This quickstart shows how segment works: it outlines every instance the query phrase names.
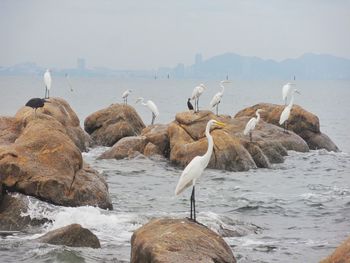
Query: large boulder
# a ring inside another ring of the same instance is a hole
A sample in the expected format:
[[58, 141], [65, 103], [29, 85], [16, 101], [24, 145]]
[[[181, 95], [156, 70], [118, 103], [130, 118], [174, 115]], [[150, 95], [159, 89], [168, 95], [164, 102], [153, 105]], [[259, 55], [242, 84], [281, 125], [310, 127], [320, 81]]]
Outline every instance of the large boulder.
[[55, 245], [63, 245], [71, 247], [83, 247], [100, 248], [101, 246], [99, 241], [97, 237], [89, 230], [85, 228], [78, 224], [73, 224], [51, 231], [40, 237], [35, 240], [43, 243], [47, 243]]
[[47, 219], [33, 219], [28, 215], [22, 215], [27, 212], [28, 208], [28, 200], [25, 196], [18, 194], [13, 195], [5, 194], [1, 203], [0, 204], [0, 231], [21, 231], [25, 230], [29, 227], [33, 227], [41, 225], [47, 222]]
[[201, 262], [232, 263], [236, 262], [230, 248], [220, 236], [206, 227], [202, 225], [186, 219], [154, 219], [134, 232], [131, 239], [131, 263], [151, 262], [166, 263], [174, 262], [183, 263]]
[[332, 254], [325, 259], [319, 262], [322, 263], [346, 263], [350, 262], [350, 238], [349, 238], [346, 240], [338, 247], [336, 249]]
[[108, 146], [112, 146], [122, 138], [129, 136], [135, 136], [140, 135], [142, 130], [145, 126], [140, 117], [134, 108], [128, 105], [118, 104], [113, 104], [108, 107], [104, 109], [98, 111], [90, 115], [85, 119], [84, 126], [85, 131], [90, 134], [95, 143], [99, 145]]
[[[290, 116], [288, 120], [288, 130], [290, 130], [297, 134], [306, 141], [310, 149], [325, 149], [329, 151], [339, 151], [338, 147], [331, 141], [329, 137], [321, 133], [320, 128], [319, 118], [315, 115], [307, 111], [301, 107], [297, 105], [293, 105]], [[261, 103], [255, 105], [251, 107], [246, 108], [238, 112], [235, 116], [235, 118], [245, 116], [250, 117], [255, 116], [256, 109], [262, 109], [264, 110], [261, 114], [265, 122], [267, 122], [277, 126], [279, 126], [279, 122], [280, 116], [285, 106], [281, 105], [272, 104], [266, 103]]]
[[[80, 127], [80, 123], [79, 119], [76, 114], [67, 102], [61, 98], [50, 98], [43, 108], [37, 109], [36, 118], [43, 118], [51, 116], [56, 120], [61, 123], [64, 128], [65, 132], [79, 149], [82, 151], [86, 151], [87, 147], [91, 145], [91, 139], [89, 135]], [[32, 108], [28, 107], [22, 107], [15, 115], [17, 122], [25, 122], [32, 119], [34, 114]]]
[[156, 155], [160, 156], [169, 157], [169, 144], [168, 129], [168, 125], [158, 124], [154, 124], [156, 125], [151, 125], [142, 130], [141, 135], [137, 136], [133, 136], [125, 137], [121, 139], [109, 149], [100, 156], [99, 155], [99, 159], [117, 159], [132, 158], [139, 154], [143, 154], [148, 157], [151, 157]]
[[287, 154], [287, 150], [294, 150], [304, 152], [310, 150], [302, 138], [291, 132], [287, 134], [280, 128], [262, 121], [256, 127], [253, 134], [253, 142], [249, 142], [249, 136], [243, 136], [244, 127], [250, 118], [245, 117], [232, 119], [226, 116], [218, 117], [209, 111], [202, 111], [196, 114], [189, 112], [183, 112], [176, 115], [175, 121], [170, 124], [168, 130], [168, 134], [170, 142], [170, 161], [181, 166], [186, 166], [195, 156], [204, 154], [207, 149], [207, 140], [205, 136], [205, 129], [207, 122], [211, 119], [216, 119], [226, 124], [225, 129], [215, 129], [211, 131], [214, 142], [214, 148], [212, 156], [208, 166], [210, 168], [222, 169], [234, 171], [242, 171], [258, 167], [269, 167], [271, 163], [283, 162], [283, 156]]
[[[91, 205], [98, 206], [102, 208], [112, 208], [107, 185], [103, 177], [83, 162], [82, 155], [78, 147], [69, 135], [64, 124], [74, 126], [77, 122], [73, 115], [67, 114], [72, 119], [64, 121], [60, 119], [60, 111], [69, 112], [69, 107], [57, 105], [58, 109], [51, 109], [50, 112], [59, 112], [56, 114], [44, 114], [38, 110], [36, 116], [31, 112], [26, 109], [21, 109], [16, 115], [14, 123], [21, 123], [21, 128], [15, 141], [8, 139], [12, 137], [5, 134], [6, 139], [1, 141], [5, 143], [0, 144], [0, 180], [5, 188], [10, 191], [20, 192], [58, 205], [72, 206]], [[49, 107], [53, 107], [59, 99], [50, 99], [51, 102]], [[46, 103], [44, 109], [39, 109], [45, 112]]]

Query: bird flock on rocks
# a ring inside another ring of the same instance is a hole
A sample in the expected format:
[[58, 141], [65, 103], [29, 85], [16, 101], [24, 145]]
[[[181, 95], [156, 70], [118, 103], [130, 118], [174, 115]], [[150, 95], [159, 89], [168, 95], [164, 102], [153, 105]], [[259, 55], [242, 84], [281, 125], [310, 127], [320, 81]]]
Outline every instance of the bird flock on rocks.
[[[192, 190], [190, 198], [190, 220], [196, 221], [195, 187], [197, 181], [209, 163], [213, 150], [214, 142], [210, 132], [213, 127], [221, 128], [225, 127], [225, 123], [212, 119], [207, 122], [205, 130], [205, 135], [208, 142], [207, 152], [201, 156], [195, 156], [184, 169], [178, 181], [175, 191], [176, 196], [182, 193], [187, 188], [192, 186]], [[282, 88], [282, 99], [284, 103], [284, 108], [280, 115], [279, 124], [283, 126], [285, 133], [288, 133], [288, 120], [290, 116], [294, 101], [294, 97], [295, 93], [300, 94], [293, 83], [287, 82]], [[44, 98], [32, 98], [24, 105], [34, 109], [34, 114], [36, 117], [36, 109], [44, 107], [45, 103], [50, 103], [50, 92], [52, 84], [51, 70], [47, 69], [44, 74], [45, 96]], [[192, 95], [187, 101], [187, 106], [189, 110], [194, 112], [195, 114], [199, 112], [199, 98], [207, 88], [203, 83], [201, 83], [193, 89]], [[210, 109], [215, 108], [216, 114], [219, 117], [219, 104], [221, 103], [225, 89], [225, 85], [231, 83], [229, 80], [222, 80], [219, 84], [222, 89], [214, 95], [209, 104]], [[247, 122], [243, 131], [243, 135], [248, 135], [251, 143], [253, 140], [252, 135], [253, 131], [258, 124], [261, 118], [260, 113], [265, 111], [262, 109], [257, 109], [255, 113], [257, 117], [253, 117]], [[159, 114], [158, 106], [151, 100], [144, 101], [146, 100], [142, 97], [138, 97], [135, 103], [140, 103], [151, 111], [152, 115], [151, 125], [153, 125], [156, 118]], [[123, 104], [127, 105], [129, 96], [132, 92], [132, 90], [128, 89], [122, 93]], [[71, 91], [74, 91], [69, 81], [68, 74], [66, 77]], [[289, 97], [289, 102], [287, 105], [287, 100]], [[194, 105], [190, 102], [193, 101]]]

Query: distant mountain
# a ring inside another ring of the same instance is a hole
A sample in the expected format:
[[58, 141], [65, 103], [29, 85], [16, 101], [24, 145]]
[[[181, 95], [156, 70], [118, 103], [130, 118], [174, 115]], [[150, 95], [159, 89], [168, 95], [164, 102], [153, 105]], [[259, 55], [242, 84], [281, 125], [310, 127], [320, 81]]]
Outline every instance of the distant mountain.
[[189, 77], [190, 76], [201, 78], [225, 78], [227, 74], [232, 79], [291, 79], [294, 75], [298, 79], [350, 79], [350, 60], [330, 55], [320, 54], [320, 55], [309, 53], [305, 54], [298, 58], [294, 59], [287, 59], [280, 62], [272, 60], [266, 60], [256, 57], [242, 56], [232, 53], [227, 53], [216, 56], [202, 62], [194, 64], [187, 69]]

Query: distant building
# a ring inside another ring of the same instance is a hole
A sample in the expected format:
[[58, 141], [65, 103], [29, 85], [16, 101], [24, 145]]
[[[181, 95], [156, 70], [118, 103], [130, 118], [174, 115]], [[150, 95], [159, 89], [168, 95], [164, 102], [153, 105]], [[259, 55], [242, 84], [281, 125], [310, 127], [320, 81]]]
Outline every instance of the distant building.
[[77, 68], [78, 70], [82, 70], [82, 71], [86, 69], [86, 63], [84, 58], [78, 58], [77, 61]]
[[195, 65], [198, 65], [202, 63], [202, 54], [201, 53], [197, 53], [195, 56]]
[[185, 74], [185, 68], [184, 64], [180, 63], [174, 68], [173, 72], [174, 70], [174, 76], [177, 78], [184, 78]]

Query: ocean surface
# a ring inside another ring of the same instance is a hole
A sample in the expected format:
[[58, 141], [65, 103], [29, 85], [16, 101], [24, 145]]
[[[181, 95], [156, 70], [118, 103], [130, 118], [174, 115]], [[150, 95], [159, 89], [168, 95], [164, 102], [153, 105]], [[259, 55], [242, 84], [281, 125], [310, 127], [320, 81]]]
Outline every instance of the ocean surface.
[[[295, 102], [319, 117], [322, 131], [330, 137], [342, 151], [337, 153], [320, 150], [305, 153], [289, 152], [284, 163], [275, 165], [270, 169], [258, 169], [245, 172], [231, 172], [207, 169], [199, 180], [196, 193], [198, 220], [217, 232], [227, 234], [225, 238], [239, 263], [262, 262], [318, 262], [333, 251], [350, 233], [350, 117], [350, 81], [297, 81], [297, 87], [301, 94], [295, 98]], [[190, 189], [177, 198], [172, 194], [182, 170], [163, 160], [154, 160], [140, 156], [131, 160], [95, 160], [107, 147], [97, 147], [83, 154], [85, 160], [104, 175], [108, 183], [114, 211], [107, 211], [92, 207], [69, 208], [55, 206], [30, 198], [29, 215], [36, 218], [47, 217], [53, 222], [28, 232], [0, 237], [0, 262], [130, 262], [130, 239], [133, 231], [155, 217], [167, 217], [182, 218], [189, 215], [189, 205]], [[176, 113], [186, 110], [186, 102], [199, 80], [87, 78], [61, 78], [53, 76], [51, 95], [65, 98], [80, 117], [81, 126], [88, 115], [113, 103], [121, 103], [121, 93], [128, 88], [133, 90], [129, 101], [137, 110], [146, 124], [151, 122], [151, 114], [145, 106], [133, 104], [138, 96], [153, 100], [161, 112], [155, 123], [167, 123], [172, 121]], [[261, 102], [282, 103], [281, 90], [284, 81], [234, 81], [226, 88], [219, 112], [232, 115], [245, 107]], [[0, 77], [0, 115], [13, 115], [30, 97], [44, 97], [44, 87], [41, 76], [33, 77]], [[35, 243], [33, 239], [49, 231], [73, 223], [78, 223], [94, 232], [101, 241], [102, 249], [74, 248]], [[218, 81], [204, 81], [208, 88], [200, 99], [200, 108], [206, 108], [213, 95], [220, 90]]]

